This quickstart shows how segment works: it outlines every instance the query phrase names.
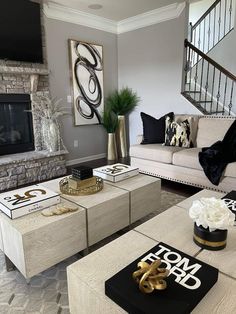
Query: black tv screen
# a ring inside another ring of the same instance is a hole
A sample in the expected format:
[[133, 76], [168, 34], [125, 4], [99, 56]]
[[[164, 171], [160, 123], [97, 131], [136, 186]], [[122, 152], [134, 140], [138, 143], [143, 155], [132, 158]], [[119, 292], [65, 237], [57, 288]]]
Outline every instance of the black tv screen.
[[41, 28], [40, 15], [40, 4], [28, 0], [0, 0], [0, 59], [12, 60], [39, 63], [43, 63]]

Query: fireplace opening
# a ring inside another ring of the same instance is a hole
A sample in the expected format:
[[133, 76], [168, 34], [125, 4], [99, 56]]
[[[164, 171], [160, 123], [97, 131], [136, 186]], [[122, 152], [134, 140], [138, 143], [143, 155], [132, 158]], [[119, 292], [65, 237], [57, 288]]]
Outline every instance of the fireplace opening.
[[30, 95], [26, 94], [0, 94], [0, 155], [4, 155], [25, 152], [35, 150], [34, 143], [33, 127], [32, 118], [32, 114], [26, 111], [31, 109], [31, 104]]

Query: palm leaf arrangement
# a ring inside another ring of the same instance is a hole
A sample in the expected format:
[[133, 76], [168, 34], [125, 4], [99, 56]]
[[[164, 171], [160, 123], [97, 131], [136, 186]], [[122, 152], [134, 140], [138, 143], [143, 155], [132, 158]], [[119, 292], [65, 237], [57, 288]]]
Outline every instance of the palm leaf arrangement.
[[136, 93], [131, 88], [126, 87], [119, 90], [115, 90], [109, 94], [105, 101], [105, 110], [102, 119], [104, 128], [106, 129], [108, 133], [112, 133], [116, 133], [117, 140], [111, 138], [111, 134], [108, 135], [108, 159], [112, 160], [117, 159], [117, 148], [116, 141], [118, 141], [118, 150], [119, 157], [126, 157], [127, 155], [126, 135], [125, 124], [125, 116], [133, 110], [137, 105], [140, 100]]
[[107, 98], [106, 99], [106, 104], [107, 108], [108, 108], [118, 115], [125, 115], [129, 113], [133, 110], [134, 110], [140, 100], [140, 98], [136, 95], [138, 94], [131, 89], [131, 88], [126, 87], [119, 90], [121, 91], [116, 90], [109, 94]]
[[105, 109], [102, 116], [103, 126], [106, 129], [107, 133], [115, 133], [116, 130], [118, 126], [118, 118], [116, 114], [112, 111], [109, 109]]

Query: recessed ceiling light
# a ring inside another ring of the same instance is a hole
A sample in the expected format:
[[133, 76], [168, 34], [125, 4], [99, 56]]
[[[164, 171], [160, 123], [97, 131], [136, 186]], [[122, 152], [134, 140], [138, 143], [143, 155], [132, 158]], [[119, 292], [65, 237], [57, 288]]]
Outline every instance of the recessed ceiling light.
[[99, 10], [99, 9], [103, 8], [103, 6], [99, 4], [92, 4], [87, 7], [94, 10]]

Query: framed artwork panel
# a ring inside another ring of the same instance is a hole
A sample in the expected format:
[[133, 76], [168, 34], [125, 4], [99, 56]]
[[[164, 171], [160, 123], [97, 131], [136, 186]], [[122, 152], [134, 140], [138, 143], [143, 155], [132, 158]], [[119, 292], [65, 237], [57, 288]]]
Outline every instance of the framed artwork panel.
[[75, 126], [94, 124], [101, 124], [101, 114], [104, 109], [103, 73], [103, 47], [100, 45], [69, 39], [69, 53], [71, 73], [73, 96], [73, 105]]

